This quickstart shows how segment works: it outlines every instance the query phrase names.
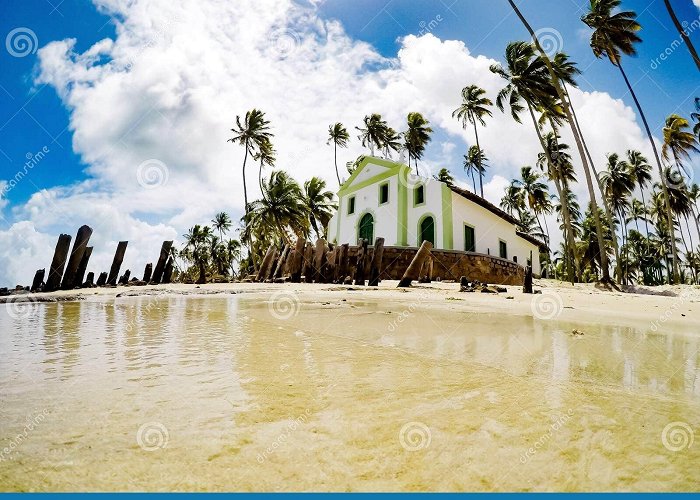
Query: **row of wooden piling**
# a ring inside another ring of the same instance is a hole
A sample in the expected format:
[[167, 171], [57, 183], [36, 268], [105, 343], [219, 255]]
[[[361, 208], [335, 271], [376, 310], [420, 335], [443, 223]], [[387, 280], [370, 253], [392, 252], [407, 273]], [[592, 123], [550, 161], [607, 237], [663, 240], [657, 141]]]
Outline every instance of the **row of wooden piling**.
[[152, 263], [148, 263], [144, 270], [143, 279], [131, 278], [131, 270], [126, 270], [121, 276], [120, 273], [128, 245], [128, 241], [120, 241], [117, 246], [109, 272], [101, 272], [96, 281], [94, 272], [86, 273], [94, 248], [88, 245], [93, 232], [89, 226], [85, 225], [78, 229], [75, 240], [71, 249], [71, 236], [67, 234], [61, 234], [58, 239], [47, 277], [45, 268], [36, 271], [30, 290], [34, 292], [50, 292], [58, 290], [70, 290], [78, 288], [85, 288], [134, 284], [140, 285], [170, 283], [174, 272], [174, 262], [171, 252], [173, 241], [167, 241], [163, 242], [157, 263], [154, 270]]

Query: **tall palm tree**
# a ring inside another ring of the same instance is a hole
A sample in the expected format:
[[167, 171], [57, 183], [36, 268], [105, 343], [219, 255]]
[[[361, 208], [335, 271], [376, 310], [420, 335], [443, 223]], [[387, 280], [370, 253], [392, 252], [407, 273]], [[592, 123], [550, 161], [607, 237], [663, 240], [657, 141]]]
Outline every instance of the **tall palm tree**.
[[258, 144], [258, 150], [254, 155], [254, 159], [259, 162], [259, 174], [258, 179], [261, 192], [264, 195], [262, 183], [262, 173], [264, 166], [274, 166], [276, 159], [276, 152], [271, 142], [267, 137]]
[[226, 142], [237, 143], [244, 146], [245, 150], [244, 160], [242, 169], [244, 193], [245, 213], [248, 214], [248, 202], [246, 176], [245, 172], [247, 159], [249, 154], [253, 154], [255, 148], [259, 148], [262, 143], [271, 139], [272, 135], [269, 131], [269, 121], [265, 119], [265, 114], [257, 108], [247, 112], [242, 123], [240, 116], [236, 116], [236, 127], [230, 130], [236, 134]]
[[404, 145], [401, 141], [401, 135], [397, 131], [390, 127], [386, 127], [384, 137], [383, 148], [383, 152], [386, 158], [392, 158], [392, 151], [396, 152], [400, 152], [404, 147]]
[[485, 156], [483, 151], [478, 148], [478, 146], [474, 145], [469, 148], [467, 155], [464, 155], [463, 164], [464, 169], [468, 176], [471, 176], [474, 188], [474, 193], [476, 193], [476, 186], [475, 175], [482, 176], [482, 170], [486, 168], [488, 159]]
[[374, 113], [373, 114], [365, 116], [363, 120], [364, 128], [356, 127], [360, 134], [357, 138], [361, 140], [362, 147], [369, 147], [372, 156], [374, 156], [375, 147], [381, 150], [384, 146], [386, 139], [388, 128], [387, 124], [380, 114]]
[[218, 212], [215, 216], [211, 221], [213, 225], [213, 228], [219, 232], [220, 239], [223, 243], [224, 237], [223, 239], [224, 234], [228, 232], [232, 226], [232, 221], [230, 217], [227, 213], [223, 212]]
[[[470, 85], [462, 89], [462, 102], [460, 106], [452, 112], [452, 117], [461, 121], [465, 130], [470, 122], [474, 128], [476, 146], [480, 151], [480, 147], [477, 126], [477, 121], [483, 126], [485, 126], [484, 116], [492, 116], [492, 111], [487, 107], [493, 105], [492, 101], [485, 96], [486, 92], [485, 90], [475, 85]], [[481, 196], [483, 199], [483, 169], [479, 169], [480, 173], [480, 190]]]
[[206, 268], [208, 260], [210, 256], [209, 252], [210, 248], [211, 228], [207, 226], [194, 225], [184, 237], [186, 243], [185, 248], [188, 254], [199, 270], [199, 277], [196, 284], [201, 284], [206, 283]]
[[335, 169], [339, 186], [341, 185], [341, 180], [339, 174], [337, 160], [337, 151], [338, 147], [345, 148], [347, 147], [350, 138], [347, 130], [342, 123], [338, 122], [333, 125], [330, 125], [328, 130], [329, 134], [329, 138], [327, 144], [334, 143], [334, 155]]
[[[536, 34], [513, 0], [508, 0], [509, 4], [528, 32], [536, 48], [550, 75], [551, 83], [558, 98], [576, 143], [576, 145], [583, 168], [591, 201], [596, 236], [600, 247], [604, 247], [604, 228], [600, 219], [593, 183], [588, 161], [584, 150], [582, 138], [578, 126], [573, 118], [571, 109], [565, 95], [564, 89], [558, 76], [547, 53], [543, 48]], [[602, 281], [606, 283], [610, 283], [610, 278], [608, 264], [607, 253], [603, 252], [600, 256], [602, 269]]]
[[407, 117], [407, 129], [404, 133], [404, 146], [408, 153], [408, 166], [410, 167], [412, 157], [414, 161], [416, 169], [416, 175], [419, 175], [418, 168], [418, 160], [422, 158], [424, 152], [428, 142], [430, 142], [431, 138], [432, 129], [429, 125], [429, 121], [423, 117], [419, 112], [410, 112]]
[[[627, 150], [627, 163], [633, 182], [639, 187], [642, 199], [642, 205], [646, 208], [646, 202], [644, 192], [647, 185], [651, 183], [652, 178], [651, 173], [652, 167], [648, 162], [641, 152], [634, 150]], [[647, 236], [649, 235], [648, 219], [644, 218], [645, 228]]]
[[679, 21], [671, 4], [670, 0], [664, 0], [664, 3], [673, 23], [682, 39], [684, 43], [688, 49], [699, 71], [700, 69], [700, 57], [697, 52], [691, 40], [688, 35], [688, 31]]
[[695, 98], [695, 108], [697, 112], [691, 113], [691, 118], [695, 123], [693, 130], [693, 132], [700, 141], [700, 98]]
[[324, 237], [325, 231], [332, 216], [337, 209], [337, 205], [333, 202], [334, 196], [333, 192], [326, 189], [326, 182], [318, 177], [313, 177], [304, 183], [303, 200], [308, 215], [309, 221], [318, 238]]
[[534, 215], [542, 233], [547, 235], [547, 245], [549, 245], [549, 240], [548, 231], [545, 231], [539, 216], [544, 214], [551, 213], [552, 207], [548, 190], [547, 185], [540, 181], [540, 175], [533, 171], [532, 167], [528, 166], [521, 167], [521, 178], [514, 180], [512, 185], [520, 188], [523, 192], [525, 201], [527, 199], [527, 204]]
[[664, 159], [668, 162], [673, 161], [678, 169], [688, 174], [682, 160], [690, 159], [690, 152], [700, 152], [698, 148], [698, 141], [693, 133], [689, 132], [690, 124], [686, 119], [676, 114], [672, 114], [666, 120], [663, 130], [664, 143], [662, 147], [662, 154]]
[[240, 241], [234, 239], [230, 239], [226, 244], [226, 251], [228, 264], [231, 276], [235, 276], [235, 262], [240, 260], [241, 254], [241, 245]]
[[[622, 65], [622, 54], [632, 56], [636, 55], [635, 44], [641, 42], [641, 38], [636, 34], [642, 27], [636, 20], [636, 13], [632, 11], [623, 11], [612, 13], [621, 5], [621, 0], [590, 0], [589, 12], [582, 17], [582, 21], [594, 30], [591, 36], [590, 45], [596, 58], [607, 57], [612, 64], [618, 68], [634, 101], [642, 121], [656, 160], [659, 176], [663, 179], [664, 171], [658, 151], [645, 115], [638, 99]], [[675, 237], [670, 238], [674, 277], [678, 276], [678, 261]], [[674, 228], [672, 211], [669, 202], [669, 195], [665, 191], [666, 209], [669, 227]], [[666, 184], [662, 182], [662, 190], [667, 191]]]
[[520, 186], [516, 184], [516, 180], [513, 180], [510, 185], [506, 188], [505, 193], [500, 203], [500, 207], [510, 215], [522, 219], [521, 214], [525, 208], [524, 193]]
[[433, 176], [436, 181], [442, 182], [450, 186], [454, 184], [454, 178], [450, 172], [447, 168], [441, 168], [437, 175]]

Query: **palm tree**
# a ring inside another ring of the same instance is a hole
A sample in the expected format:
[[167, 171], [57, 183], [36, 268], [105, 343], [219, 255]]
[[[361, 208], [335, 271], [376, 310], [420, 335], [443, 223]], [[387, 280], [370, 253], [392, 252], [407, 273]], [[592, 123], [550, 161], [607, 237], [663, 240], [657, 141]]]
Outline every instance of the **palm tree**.
[[[648, 162], [641, 152], [634, 150], [627, 150], [627, 163], [633, 182], [639, 187], [642, 199], [642, 206], [646, 208], [646, 202], [644, 192], [647, 185], [650, 184], [652, 179], [651, 174], [652, 167]], [[646, 234], [648, 238], [649, 233], [648, 220], [644, 218]]]
[[476, 193], [476, 187], [475, 174], [481, 176], [482, 170], [486, 168], [488, 159], [485, 156], [483, 151], [478, 148], [478, 146], [474, 145], [469, 148], [467, 155], [464, 155], [463, 164], [464, 169], [468, 176], [471, 176], [474, 188], [474, 193]]
[[441, 168], [437, 175], [434, 175], [433, 178], [438, 181], [446, 184], [451, 187], [454, 183], [454, 178], [450, 172], [447, 168]]
[[334, 143], [334, 159], [337, 178], [339, 186], [341, 185], [341, 180], [339, 174], [337, 160], [337, 151], [338, 147], [347, 148], [350, 137], [346, 129], [342, 123], [338, 122], [333, 125], [330, 125], [328, 130], [329, 134], [329, 138], [327, 144]]
[[[521, 179], [514, 180], [512, 185], [518, 187], [523, 191], [525, 200], [527, 200], [527, 204], [535, 216], [541, 232], [545, 235], [545, 231], [538, 215], [551, 213], [552, 207], [546, 183], [540, 182], [540, 175], [533, 171], [532, 167], [528, 166], [521, 167]], [[549, 238], [548, 231], [546, 231], [547, 237], [546, 245], [549, 245]]]
[[693, 129], [693, 132], [698, 138], [700, 141], [700, 98], [695, 98], [695, 108], [697, 112], [691, 113], [691, 117], [694, 122], [696, 122]]
[[251, 239], [254, 233], [261, 235], [270, 234], [291, 244], [290, 233], [303, 234], [308, 233], [308, 219], [301, 189], [295, 180], [282, 170], [277, 170], [272, 172], [267, 182], [263, 182], [263, 188], [264, 194], [263, 199], [252, 202], [250, 211], [247, 217], [244, 233], [247, 239]]
[[506, 188], [504, 197], [501, 200], [500, 207], [510, 215], [522, 219], [521, 214], [525, 208], [524, 193], [520, 186], [516, 184], [516, 180], [513, 180], [510, 185]]
[[[543, 48], [536, 34], [513, 0], [508, 0], [509, 4], [528, 32], [540, 56], [546, 67], [551, 79], [551, 83], [563, 109], [564, 114], [574, 137], [583, 168], [591, 201], [593, 215], [599, 247], [603, 247], [604, 241], [604, 229], [600, 219], [592, 178], [579, 129], [576, 124], [574, 119], [559, 77], [552, 64], [549, 57]], [[610, 282], [607, 253], [603, 253], [600, 257], [603, 270], [602, 280], [606, 283]]]
[[[641, 38], [636, 34], [642, 27], [636, 20], [636, 13], [632, 11], [622, 11], [612, 14], [620, 6], [621, 0], [590, 0], [589, 12], [582, 17], [582, 21], [594, 30], [591, 36], [590, 45], [596, 58], [607, 57], [611, 63], [619, 69], [638, 110], [653, 151], [657, 165], [659, 176], [663, 179], [664, 171], [659, 154], [645, 115], [634, 90], [622, 66], [622, 54], [632, 56], [636, 55], [635, 44], [641, 42]], [[674, 277], [678, 276], [678, 262], [675, 238], [670, 238]], [[666, 185], [662, 182], [666, 203], [666, 212], [669, 227], [674, 228], [673, 217], [669, 201]]]
[[679, 33], [684, 43], [688, 49], [699, 71], [700, 69], [700, 57], [697, 52], [691, 40], [688, 35], [688, 30], [682, 26], [677, 17], [671, 5], [670, 0], [664, 0], [664, 3], [669, 14], [672, 20], [674, 25]]
[[219, 232], [220, 239], [223, 243], [223, 235], [229, 231], [232, 226], [232, 221], [230, 217], [227, 213], [223, 212], [218, 212], [215, 216], [211, 221], [213, 225], [213, 228]]
[[242, 169], [244, 193], [245, 213], [248, 214], [248, 206], [247, 187], [245, 170], [248, 155], [253, 153], [254, 148], [259, 148], [261, 144], [273, 136], [269, 131], [269, 122], [265, 118], [264, 112], [254, 109], [246, 113], [244, 121], [242, 123], [240, 116], [236, 116], [236, 127], [230, 130], [236, 134], [226, 142], [237, 143], [244, 146], [245, 150], [244, 160]]
[[673, 161], [678, 169], [688, 174], [682, 160], [689, 159], [691, 152], [700, 152], [697, 146], [698, 142], [693, 133], [687, 131], [690, 127], [688, 120], [676, 114], [672, 114], [666, 120], [663, 130], [664, 143], [662, 147], [662, 154], [664, 159], [668, 162]]
[[[487, 107], [494, 105], [489, 98], [485, 97], [486, 91], [475, 85], [470, 85], [462, 89], [462, 102], [460, 106], [452, 112], [452, 117], [461, 120], [463, 128], [466, 129], [469, 123], [473, 124], [475, 134], [476, 146], [480, 150], [477, 126], [477, 121], [483, 126], [485, 126], [484, 116], [492, 116], [492, 111]], [[481, 196], [483, 199], [483, 169], [479, 169], [480, 173], [480, 190]]]
[[416, 169], [416, 175], [419, 175], [418, 168], [418, 160], [422, 158], [424, 152], [427, 144], [431, 139], [432, 128], [428, 126], [430, 122], [417, 112], [410, 112], [407, 117], [407, 124], [408, 128], [404, 134], [404, 146], [408, 153], [408, 166], [410, 167], [412, 157], [414, 161]]
[[241, 254], [241, 244], [238, 240], [230, 239], [226, 244], [226, 252], [228, 265], [231, 273], [231, 276], [235, 276], [235, 262], [240, 260]]
[[209, 249], [209, 245], [211, 236], [211, 227], [196, 225], [189, 229], [188, 233], [184, 236], [186, 245], [185, 249], [199, 270], [199, 277], [196, 284], [202, 284], [206, 283], [206, 268], [208, 260], [210, 256]]
[[270, 166], [274, 166], [276, 159], [275, 155], [276, 153], [269, 138], [266, 138], [260, 142], [258, 146], [258, 150], [253, 157], [255, 160], [260, 162], [259, 167], [259, 185], [261, 192], [264, 195], [262, 187], [262, 171], [265, 165]]
[[375, 147], [381, 150], [385, 143], [388, 127], [387, 123], [382, 118], [380, 114], [374, 113], [371, 115], [365, 116], [363, 120], [364, 128], [356, 127], [357, 130], [361, 132], [358, 137], [361, 141], [362, 147], [369, 147], [372, 156], [374, 156]]
[[401, 136], [394, 129], [390, 127], [386, 127], [383, 140], [383, 152], [386, 158], [392, 158], [391, 151], [399, 152], [403, 149], [404, 145], [401, 141]]
[[[305, 206], [311, 226], [314, 230], [318, 238], [324, 237], [325, 229], [338, 206], [333, 202], [334, 196], [333, 192], [326, 190], [326, 182], [318, 177], [313, 177], [304, 183], [303, 202]], [[324, 231], [318, 230], [320, 226]]]

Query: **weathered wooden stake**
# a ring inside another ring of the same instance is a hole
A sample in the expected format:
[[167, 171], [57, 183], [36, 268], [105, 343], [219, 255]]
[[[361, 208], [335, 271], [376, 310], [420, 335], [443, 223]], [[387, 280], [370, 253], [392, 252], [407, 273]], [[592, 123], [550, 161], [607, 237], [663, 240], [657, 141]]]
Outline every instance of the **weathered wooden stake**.
[[93, 251], [93, 247], [86, 247], [77, 272], [74, 284], [74, 287], [78, 287], [82, 288], [84, 281], [87, 268], [90, 259]]
[[374, 253], [373, 258], [371, 264], [369, 282], [369, 286], [377, 286], [379, 285], [384, 248], [385, 239], [380, 237], [375, 239]]
[[273, 252], [271, 261], [265, 273], [262, 277], [261, 281], [273, 281], [274, 275], [276, 268], [278, 259], [280, 255], [280, 249], [275, 248]]
[[61, 234], [58, 239], [46, 284], [43, 290], [49, 292], [57, 290], [60, 286], [63, 273], [70, 248], [72, 237], [66, 234]]
[[306, 239], [302, 237], [299, 237], [296, 244], [293, 254], [293, 258], [291, 264], [290, 273], [291, 281], [298, 284], [301, 280], [304, 253], [306, 246]]
[[36, 271], [30, 291], [35, 292], [41, 290], [44, 283], [45, 273], [45, 269], [41, 269]]
[[83, 225], [78, 230], [71, 254], [61, 283], [61, 288], [64, 290], [69, 290], [75, 288], [76, 275], [88, 243], [93, 231], [88, 225]]
[[533, 294], [533, 278], [532, 267], [528, 265], [526, 268], [525, 272], [523, 289], [523, 293], [528, 294]]
[[102, 272], [99, 276], [96, 285], [97, 287], [101, 287], [106, 285], [107, 283], [108, 275], [106, 272]]
[[326, 251], [326, 241], [321, 238], [316, 241], [314, 256], [314, 281], [317, 283], [322, 283], [324, 278], [323, 277], [323, 268], [322, 268]]
[[368, 244], [368, 240], [361, 239], [358, 251], [357, 262], [355, 273], [355, 285], [365, 286], [365, 260], [367, 252]]
[[341, 244], [340, 251], [340, 263], [338, 273], [336, 280], [338, 283], [343, 284], [348, 274], [349, 258], [349, 244]]
[[171, 283], [174, 269], [174, 260], [171, 256], [168, 260], [165, 267], [162, 283], [167, 284]]
[[304, 250], [303, 265], [302, 275], [304, 276], [304, 281], [307, 283], [312, 283], [314, 271], [313, 270], [313, 263], [314, 247], [312, 243], [308, 242]]
[[276, 248], [275, 245], [270, 245], [265, 255], [258, 272], [256, 279], [257, 282], [263, 282], [266, 278], [270, 266], [271, 266]]
[[412, 280], [418, 280], [420, 276], [420, 269], [422, 268], [423, 264], [429, 255], [433, 244], [426, 240], [421, 245], [418, 251], [409, 265], [398, 285], [398, 287], [410, 287]]
[[119, 279], [119, 284], [121, 285], [127, 285], [130, 277], [130, 270], [126, 270], [123, 276]]
[[128, 245], [128, 241], [122, 241], [118, 243], [118, 244], [110, 271], [107, 279], [106, 284], [113, 286], [117, 284], [117, 281], [126, 250]]
[[159, 284], [161, 283], [165, 267], [167, 260], [170, 255], [171, 249], [174, 241], [164, 241], [161, 248], [160, 255], [153, 273], [152, 280], [153, 284]]
[[143, 279], [142, 281], [146, 283], [147, 285], [150, 281], [152, 276], [153, 269], [153, 265], [152, 263], [148, 263], [145, 267]]
[[83, 286], [86, 288], [91, 288], [95, 286], [94, 281], [94, 272], [89, 272], [87, 275], [85, 282]]
[[277, 265], [274, 271], [272, 278], [273, 280], [281, 277], [284, 265], [288, 254], [290, 249], [289, 245], [285, 245], [283, 250], [278, 260]]

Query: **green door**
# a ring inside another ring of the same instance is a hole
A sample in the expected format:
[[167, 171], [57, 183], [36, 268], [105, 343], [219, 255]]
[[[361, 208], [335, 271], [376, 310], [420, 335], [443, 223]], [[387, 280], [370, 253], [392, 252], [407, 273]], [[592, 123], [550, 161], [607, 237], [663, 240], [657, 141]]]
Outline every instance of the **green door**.
[[465, 225], [465, 251], [472, 252], [476, 252], [475, 245], [475, 235], [474, 228]]
[[374, 222], [372, 214], [366, 213], [361, 218], [358, 230], [358, 244], [360, 239], [364, 239], [371, 243], [372, 245], [374, 237], [374, 232], [373, 230]]
[[430, 241], [435, 247], [435, 226], [433, 217], [428, 216], [421, 221], [420, 228], [420, 235], [418, 245], [422, 244], [423, 241]]

